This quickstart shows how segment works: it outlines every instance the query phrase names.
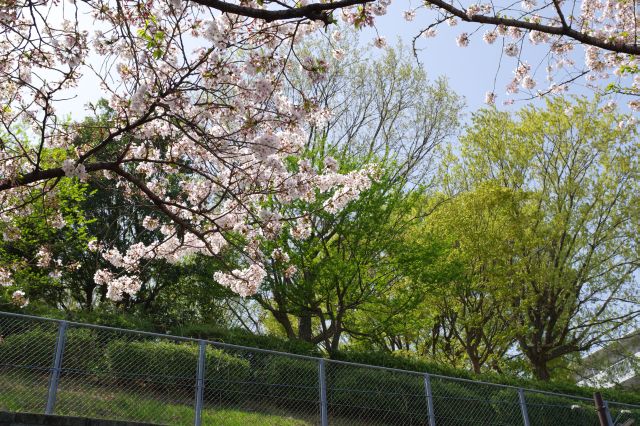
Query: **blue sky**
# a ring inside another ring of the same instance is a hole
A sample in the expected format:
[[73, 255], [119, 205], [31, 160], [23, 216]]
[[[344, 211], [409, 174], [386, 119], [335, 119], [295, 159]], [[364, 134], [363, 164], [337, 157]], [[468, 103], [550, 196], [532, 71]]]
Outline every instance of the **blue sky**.
[[[506, 93], [505, 87], [513, 77], [513, 71], [518, 64], [516, 58], [503, 57], [501, 62], [502, 44], [500, 38], [491, 46], [482, 41], [482, 35], [489, 27], [482, 28], [477, 25], [460, 22], [456, 27], [441, 25], [438, 29], [438, 36], [429, 39], [419, 38], [418, 47], [422, 49], [418, 54], [418, 58], [425, 68], [430, 78], [446, 75], [452, 88], [466, 99], [467, 111], [472, 111], [484, 106], [485, 93], [492, 90], [498, 95], [496, 106], [501, 109], [516, 109], [530, 102], [537, 103], [541, 101], [517, 100], [531, 97], [523, 92], [511, 97], [517, 101], [510, 107], [503, 106], [502, 102], [510, 98]], [[377, 19], [376, 27], [380, 35], [385, 36], [391, 44], [399, 38], [409, 47], [413, 39], [426, 24], [432, 22], [432, 17], [424, 10], [419, 11], [413, 22], [406, 22], [403, 17], [403, 11], [408, 9], [408, 2], [395, 2], [390, 6], [388, 15]], [[535, 90], [548, 88], [550, 82], [545, 81], [546, 73], [548, 45], [534, 46], [526, 40], [524, 44], [522, 58], [531, 65], [533, 75], [538, 84]], [[581, 78], [569, 86], [569, 94], [593, 96], [593, 91], [587, 88], [585, 79]], [[462, 32], [471, 33], [471, 41], [468, 47], [462, 48], [457, 46], [455, 39]], [[584, 49], [578, 46], [570, 57], [575, 61], [577, 67], [582, 67], [584, 63]], [[375, 34], [368, 29], [362, 37], [363, 43]], [[567, 75], [563, 69], [555, 82], [561, 82], [562, 75]], [[625, 98], [616, 99], [624, 110]]]
[[[462, 31], [471, 31], [475, 28], [467, 24], [451, 28], [442, 25], [438, 30], [438, 36], [430, 39], [421, 38], [418, 42], [418, 47], [422, 49], [418, 54], [418, 58], [425, 68], [430, 78], [435, 78], [439, 76], [446, 76], [452, 88], [466, 98], [468, 109], [474, 110], [484, 105], [485, 92], [492, 90], [501, 49], [498, 45], [489, 46], [482, 42], [480, 37], [475, 37], [468, 48], [461, 48], [456, 45], [455, 38]], [[402, 16], [404, 2], [397, 2], [391, 5], [389, 14], [377, 20], [377, 27], [380, 35], [385, 36], [390, 43], [399, 38], [406, 44], [410, 46], [414, 37], [418, 34], [421, 28], [420, 21], [425, 22], [427, 17], [419, 13], [414, 22], [406, 22]], [[503, 80], [497, 82], [498, 103], [507, 98], [502, 95], [504, 91], [505, 80], [511, 76], [507, 75]]]

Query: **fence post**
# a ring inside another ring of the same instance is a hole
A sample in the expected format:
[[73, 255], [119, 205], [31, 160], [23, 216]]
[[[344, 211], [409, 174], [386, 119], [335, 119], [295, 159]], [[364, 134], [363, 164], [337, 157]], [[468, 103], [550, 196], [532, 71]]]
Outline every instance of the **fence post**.
[[425, 392], [427, 400], [428, 414], [428, 422], [429, 426], [434, 426], [436, 425], [434, 409], [433, 398], [431, 386], [430, 376], [427, 372], [424, 375], [424, 382]]
[[320, 357], [318, 366], [319, 382], [320, 410], [321, 426], [327, 426], [328, 424], [327, 396], [326, 385], [325, 360]]
[[521, 411], [523, 419], [524, 426], [530, 426], [530, 419], [529, 419], [524, 390], [525, 389], [519, 388], [518, 390], [518, 394]]
[[600, 392], [594, 392], [594, 401], [599, 420], [601, 426], [614, 426], [612, 421], [606, 404], [603, 400]]
[[48, 393], [47, 403], [45, 411], [45, 414], [50, 415], [54, 413], [54, 410], [59, 379], [66, 337], [67, 321], [60, 321], [59, 324], [58, 333], [56, 342], [54, 359], [50, 374]]
[[205, 375], [206, 353], [206, 343], [204, 340], [200, 340], [199, 345], [199, 352], [196, 376], [196, 391], [195, 414], [195, 418], [194, 422], [195, 426], [201, 426], [202, 420], [203, 395], [205, 383], [204, 380]]
[[614, 426], [614, 423], [612, 418], [611, 413], [609, 409], [608, 401], [604, 400], [606, 401], [603, 401], [606, 415], [608, 423], [610, 426]]

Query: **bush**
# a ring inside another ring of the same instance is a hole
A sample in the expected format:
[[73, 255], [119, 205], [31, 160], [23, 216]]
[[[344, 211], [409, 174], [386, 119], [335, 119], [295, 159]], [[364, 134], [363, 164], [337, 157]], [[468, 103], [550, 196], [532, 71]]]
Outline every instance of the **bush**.
[[473, 379], [474, 375], [469, 371], [457, 369], [441, 364], [434, 363], [418, 357], [412, 357], [385, 352], [339, 351], [333, 354], [332, 358], [338, 360], [363, 364], [394, 368], [411, 371], [425, 372], [429, 373], [468, 379]]
[[238, 404], [252, 399], [247, 393], [253, 386], [251, 378], [252, 374], [252, 367], [250, 361], [235, 353], [213, 348], [208, 346], [206, 352], [205, 377], [205, 398], [208, 402]]
[[283, 408], [311, 413], [317, 413], [319, 405], [319, 398], [318, 361], [292, 357], [272, 356], [265, 356], [261, 368], [253, 371], [258, 386], [258, 390], [265, 398], [265, 402], [278, 405]]
[[510, 388], [496, 387], [491, 385], [446, 379], [434, 377], [431, 381], [436, 422], [453, 426], [463, 426], [477, 424], [522, 424], [522, 417], [517, 390]]
[[[176, 343], [163, 339], [147, 339], [114, 331], [87, 329], [71, 326], [67, 330], [67, 338], [63, 360], [63, 375], [89, 373], [101, 380], [111, 377], [136, 377], [137, 388], [166, 389], [173, 387], [193, 392], [198, 346], [194, 343]], [[215, 349], [207, 347], [207, 394], [213, 399], [241, 402], [252, 396], [258, 399], [263, 395], [270, 395], [284, 406], [301, 400], [316, 401], [317, 393], [308, 389], [317, 388], [317, 363], [238, 349]], [[455, 369], [420, 358], [389, 353], [344, 351], [333, 354], [334, 359], [370, 365], [390, 367], [400, 369], [542, 390], [591, 398], [595, 390], [561, 382], [543, 382], [494, 374], [476, 375], [468, 371]], [[0, 365], [30, 366], [46, 373], [52, 365], [58, 328], [58, 323], [33, 321], [0, 321]], [[177, 331], [183, 335], [240, 345], [313, 356], [319, 356], [317, 348], [307, 342], [283, 339], [271, 336], [257, 336], [242, 330], [226, 330], [210, 324], [188, 326]], [[403, 385], [396, 383], [395, 376], [380, 373], [380, 378], [372, 378], [355, 367], [342, 378], [336, 377], [336, 386], [353, 386], [368, 379], [374, 389], [389, 389]], [[91, 318], [96, 322], [135, 329], [137, 319], [107, 313], [97, 313]], [[640, 399], [640, 393], [615, 389], [606, 389], [601, 391], [605, 400], [636, 404]], [[361, 394], [358, 404], [368, 410], [388, 406], [374, 398], [365, 397]], [[503, 404], [493, 403], [494, 415], [502, 417], [509, 416]], [[467, 391], [452, 384], [450, 394], [458, 392], [463, 396]], [[340, 391], [335, 395], [336, 407], [344, 403]], [[414, 402], [397, 403], [401, 406], [411, 407]], [[329, 367], [332, 363], [328, 363], [327, 375], [332, 374]], [[283, 398], [285, 388], [289, 394]], [[175, 377], [180, 377], [181, 382], [177, 383]], [[417, 389], [421, 384], [410, 386]], [[149, 374], [151, 378], [143, 380]]]
[[156, 327], [149, 319], [105, 309], [99, 309], [88, 312], [82, 311], [72, 313], [67, 316], [67, 320], [79, 322], [124, 329], [142, 331], [157, 331]]
[[559, 424], [570, 426], [595, 425], [599, 423], [597, 414], [592, 401], [586, 400], [580, 401], [560, 396], [531, 393], [527, 393], [526, 398], [529, 417], [532, 424], [543, 426], [551, 426]]
[[[110, 375], [120, 383], [156, 392], [167, 392], [177, 396], [193, 397], [197, 370], [199, 347], [193, 343], [182, 343], [167, 341], [147, 340], [149, 341], [112, 341], [107, 348], [107, 355]], [[206, 351], [205, 385], [206, 395], [213, 399], [235, 400], [249, 377], [249, 363], [245, 360], [230, 355], [223, 351], [208, 347]]]
[[37, 326], [36, 327], [13, 334], [7, 335], [0, 343], [0, 363], [6, 366], [32, 367], [38, 369], [48, 369], [52, 366], [54, 357], [57, 332], [52, 328], [48, 330]]
[[3, 306], [3, 310], [21, 314], [26, 314], [45, 318], [70, 321], [132, 330], [145, 331], [158, 331], [163, 332], [162, 327], [158, 327], [148, 318], [123, 312], [111, 307], [105, 308], [97, 308], [91, 311], [64, 311], [41, 304], [36, 301], [23, 309], [11, 304], [7, 306]]
[[280, 338], [275, 336], [261, 335], [257, 335], [242, 329], [226, 329], [215, 325], [205, 324], [194, 324], [171, 330], [176, 334], [181, 336], [207, 340], [237, 345], [277, 351], [309, 356], [322, 356], [316, 345], [300, 340], [293, 340]]
[[368, 422], [380, 422], [386, 424], [399, 424], [403, 425], [426, 424], [428, 411], [423, 376], [413, 374], [380, 370], [372, 368], [329, 363], [327, 370], [327, 387], [329, 408], [333, 415], [345, 418], [356, 418]]
[[[454, 378], [458, 378], [539, 390], [591, 398], [597, 389], [578, 386], [576, 384], [558, 381], [551, 381], [547, 382], [491, 373], [475, 374], [466, 370], [452, 368], [441, 364], [433, 363], [418, 357], [409, 357], [386, 352], [374, 352], [340, 351], [333, 355], [334, 359], [345, 361], [400, 369], [441, 375]], [[605, 400], [636, 404], [640, 401], [640, 392], [610, 388], [608, 389], [599, 389]]]
[[[47, 323], [23, 332], [12, 334], [4, 338], [0, 344], [0, 363], [5, 365], [27, 367], [47, 372], [53, 365], [58, 329], [50, 326], [54, 324]], [[63, 374], [82, 371], [96, 371], [102, 368], [102, 352], [92, 330], [84, 329], [67, 329], [62, 364]]]

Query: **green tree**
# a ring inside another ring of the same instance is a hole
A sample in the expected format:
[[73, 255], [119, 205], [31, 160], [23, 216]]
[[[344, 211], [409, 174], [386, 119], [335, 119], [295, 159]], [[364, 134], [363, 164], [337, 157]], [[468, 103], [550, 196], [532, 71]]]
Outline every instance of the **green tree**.
[[[417, 244], [423, 244], [421, 234], [437, 235], [446, 246], [439, 263], [441, 279], [428, 287], [424, 308], [437, 312], [432, 352], [437, 349], [444, 354], [449, 362], [457, 364], [462, 357], [467, 367], [478, 373], [487, 365], [499, 371], [505, 354], [513, 342], [509, 319], [504, 310], [504, 299], [510, 290], [505, 284], [511, 277], [511, 259], [513, 241], [521, 237], [518, 224], [512, 220], [512, 211], [519, 201], [510, 190], [490, 185], [481, 185], [471, 191], [462, 193], [443, 202], [417, 232]], [[420, 273], [417, 279], [424, 280]]]
[[[344, 44], [352, 59], [347, 64], [335, 63], [326, 79], [319, 81], [302, 91], [333, 112], [331, 116], [310, 129], [307, 158], [311, 167], [317, 169], [325, 167], [322, 159], [331, 156], [338, 160], [342, 172], [351, 172], [374, 162], [380, 175], [372, 187], [337, 215], [321, 211], [326, 198], [320, 197], [310, 204], [280, 205], [275, 208], [285, 217], [295, 217], [305, 211], [313, 212], [305, 218], [310, 226], [310, 237], [297, 241], [290, 237], [290, 227], [278, 242], [262, 249], [271, 258], [266, 279], [255, 300], [274, 317], [286, 336], [324, 345], [329, 352], [337, 350], [341, 342], [372, 335], [373, 327], [362, 328], [362, 318], [369, 312], [379, 312], [404, 279], [396, 256], [409, 224], [422, 214], [420, 193], [431, 184], [430, 167], [433, 163], [433, 149], [455, 133], [461, 101], [442, 80], [430, 84], [424, 73], [400, 47], [387, 50], [381, 58], [371, 58], [359, 52], [357, 46]], [[271, 255], [274, 246], [281, 247], [289, 261], [284, 262]], [[402, 304], [398, 301], [388, 315], [400, 315]], [[291, 274], [291, 265], [297, 271]]]
[[[550, 379], [552, 366], [568, 355], [587, 350], [604, 339], [624, 332], [638, 315], [638, 293], [634, 273], [638, 267], [638, 196], [639, 192], [637, 127], [629, 117], [603, 111], [597, 100], [550, 98], [544, 108], [527, 107], [514, 114], [488, 109], [475, 113], [465, 136], [460, 141], [459, 156], [450, 151], [443, 176], [443, 187], [464, 210], [465, 198], [475, 197], [479, 208], [467, 213], [475, 216], [470, 224], [484, 225], [469, 230], [465, 238], [472, 243], [460, 258], [468, 276], [484, 283], [472, 300], [487, 292], [500, 315], [505, 318], [519, 349], [528, 360], [536, 377], [545, 380]], [[498, 233], [481, 231], [486, 226], [497, 229]], [[501, 201], [486, 194], [501, 194]]]

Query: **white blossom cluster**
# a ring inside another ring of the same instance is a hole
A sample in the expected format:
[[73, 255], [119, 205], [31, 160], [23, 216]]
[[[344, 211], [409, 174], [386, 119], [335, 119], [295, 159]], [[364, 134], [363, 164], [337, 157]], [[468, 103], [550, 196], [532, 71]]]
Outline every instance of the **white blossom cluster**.
[[112, 273], [106, 270], [98, 270], [94, 276], [94, 280], [98, 285], [107, 285], [107, 297], [112, 300], [119, 301], [126, 295], [135, 295], [140, 289], [142, 284], [140, 280], [137, 276], [131, 276], [125, 275], [117, 277], [114, 277]]
[[510, 84], [507, 87], [507, 92], [513, 94], [518, 93], [519, 89], [519, 85], [526, 89], [533, 89], [536, 84], [534, 80], [530, 74], [531, 66], [527, 63], [521, 63], [514, 72], [514, 77]]
[[29, 303], [29, 299], [26, 296], [25, 292], [21, 290], [17, 290], [12, 293], [11, 299], [13, 303], [17, 306], [21, 308], [27, 307]]
[[11, 271], [5, 268], [0, 267], [0, 287], [9, 287], [13, 285], [12, 275]]
[[[117, 301], [141, 288], [140, 269], [145, 260], [158, 259], [174, 262], [195, 254], [216, 256], [228, 245], [227, 236], [234, 232], [244, 236], [245, 269], [215, 274], [219, 282], [246, 296], [254, 292], [264, 276], [260, 241], [278, 237], [285, 223], [292, 222], [291, 234], [304, 239], [312, 232], [305, 215], [287, 218], [262, 206], [268, 198], [284, 203], [314, 200], [319, 192], [331, 194], [325, 208], [335, 213], [368, 186], [370, 170], [340, 174], [335, 160], [328, 158], [320, 171], [304, 165], [291, 169], [289, 161], [303, 152], [309, 127], [324, 124], [331, 112], [309, 102], [299, 103], [286, 96], [286, 73], [296, 62], [312, 82], [324, 78], [329, 66], [322, 58], [290, 54], [300, 41], [323, 26], [320, 22], [267, 22], [226, 13], [205, 17], [199, 5], [175, 1], [145, 2], [123, 14], [116, 4], [90, 1], [65, 6], [40, 2], [15, 2], [10, 11], [0, 5], [0, 102], [9, 106], [0, 111], [2, 123], [25, 122], [34, 140], [8, 139], [0, 153], [0, 219], [8, 237], [20, 238], [9, 226], [15, 216], [29, 214], [29, 196], [38, 184], [47, 198], [55, 201], [57, 187], [48, 184], [59, 178], [90, 179], [94, 173], [105, 178], [125, 196], [155, 205], [157, 212], [143, 219], [142, 226], [158, 238], [150, 244], [138, 242], [123, 250], [92, 240], [86, 248], [101, 255], [111, 267], [95, 272], [95, 282], [107, 286], [107, 296]], [[79, 137], [79, 127], [64, 125], [55, 108], [58, 88], [73, 90], [84, 74], [93, 74], [100, 82], [100, 96], [106, 98], [114, 115], [95, 141]], [[52, 277], [59, 277], [60, 270], [49, 247], [42, 247], [33, 261], [40, 267], [52, 269]], [[384, 0], [366, 9], [374, 17], [384, 14], [389, 2]], [[47, 221], [57, 229], [67, 225], [59, 212], [53, 212]], [[60, 21], [39, 18], [48, 7], [55, 9]], [[43, 167], [41, 152], [56, 149], [58, 154]], [[91, 16], [96, 24], [89, 28], [78, 16]], [[88, 64], [102, 60], [109, 66], [97, 67]], [[32, 176], [31, 182], [19, 181], [18, 176]], [[37, 34], [47, 34], [46, 44]], [[338, 31], [332, 36], [337, 40], [342, 37]]]
[[494, 92], [487, 92], [485, 95], [485, 103], [488, 105], [495, 105], [495, 103], [497, 96]]
[[53, 255], [49, 248], [42, 246], [36, 254], [37, 264], [38, 267], [43, 268], [47, 268], [51, 265], [52, 261]]
[[[96, 283], [108, 286], [108, 295], [120, 300], [124, 293], [133, 294], [141, 287], [138, 275], [141, 261], [145, 259], [164, 259], [170, 262], [177, 262], [186, 257], [196, 254], [218, 254], [227, 245], [227, 241], [222, 233], [209, 233], [204, 239], [190, 233], [178, 237], [175, 227], [163, 224], [159, 229], [163, 236], [161, 240], [148, 245], [137, 243], [131, 246], [124, 254], [114, 247], [102, 252], [102, 257], [116, 269], [126, 273], [117, 277], [110, 270], [99, 270], [94, 277]], [[298, 184], [290, 186], [287, 195], [280, 198], [284, 201], [300, 199], [311, 202], [315, 199], [315, 191], [325, 192], [337, 188], [324, 204], [324, 208], [331, 213], [336, 213], [370, 186], [372, 180], [377, 178], [377, 170], [373, 165], [345, 175], [337, 173], [337, 162], [331, 158], [327, 158], [324, 165], [324, 173], [316, 173], [307, 161], [301, 161], [302, 172], [296, 174]], [[220, 272], [216, 274], [216, 281], [243, 296], [249, 295], [256, 291], [260, 283], [255, 280], [264, 278], [261, 262], [260, 241], [265, 238], [275, 238], [281, 233], [285, 219], [276, 211], [261, 209], [257, 215], [260, 219], [258, 228], [250, 226], [243, 215], [227, 213], [216, 222], [218, 226], [226, 231], [241, 233], [248, 241], [245, 251], [254, 264], [243, 270], [235, 270], [230, 273]], [[303, 240], [311, 235], [311, 221], [306, 215], [295, 220], [291, 228], [291, 237]], [[146, 216], [142, 225], [151, 230], [158, 229], [159, 223], [157, 219]], [[288, 256], [279, 248], [272, 252], [273, 258], [285, 264], [289, 261]], [[242, 206], [230, 201], [225, 207], [225, 211], [232, 211]], [[133, 279], [129, 281], [123, 280], [125, 276]], [[289, 267], [290, 275], [294, 271]], [[297, 182], [293, 178], [289, 182]]]
[[236, 293], [244, 297], [254, 294], [266, 276], [266, 272], [262, 266], [257, 264], [254, 264], [243, 270], [234, 269], [231, 273], [227, 273], [219, 271], [214, 274], [214, 279], [220, 284], [229, 288]]
[[76, 177], [83, 181], [88, 177], [84, 164], [76, 164], [72, 159], [66, 159], [62, 164], [62, 170], [66, 177]]

